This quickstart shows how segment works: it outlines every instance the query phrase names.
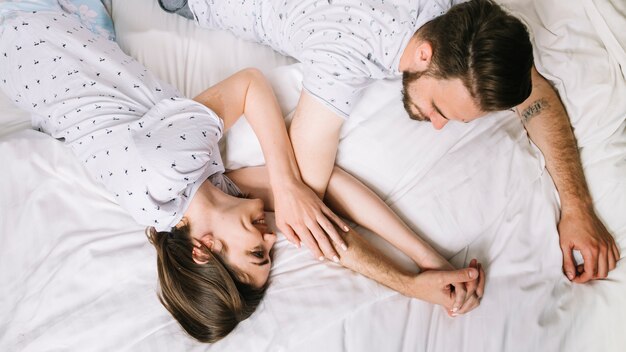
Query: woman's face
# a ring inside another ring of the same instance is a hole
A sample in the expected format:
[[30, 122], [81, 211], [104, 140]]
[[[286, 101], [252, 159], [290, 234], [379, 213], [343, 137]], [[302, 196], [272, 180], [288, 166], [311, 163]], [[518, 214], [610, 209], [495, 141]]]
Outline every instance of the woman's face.
[[[188, 218], [191, 235], [197, 247], [202, 243], [224, 259], [227, 264], [237, 269], [243, 276], [241, 280], [255, 287], [260, 287], [265, 284], [269, 276], [271, 261], [270, 252], [276, 240], [276, 236], [265, 222], [263, 203], [260, 199], [243, 199], [221, 193], [209, 208], [208, 204], [191, 204], [186, 216]], [[202, 262], [201, 249], [196, 247], [193, 254], [196, 262]], [[199, 209], [195, 205], [200, 205]]]
[[214, 243], [212, 250], [220, 255], [230, 265], [238, 269], [244, 276], [244, 281], [256, 287], [264, 286], [269, 276], [271, 261], [270, 252], [276, 240], [276, 234], [265, 224], [265, 214], [263, 210], [263, 202], [259, 199], [247, 199], [235, 198], [236, 203], [224, 210], [214, 223], [213, 239]]

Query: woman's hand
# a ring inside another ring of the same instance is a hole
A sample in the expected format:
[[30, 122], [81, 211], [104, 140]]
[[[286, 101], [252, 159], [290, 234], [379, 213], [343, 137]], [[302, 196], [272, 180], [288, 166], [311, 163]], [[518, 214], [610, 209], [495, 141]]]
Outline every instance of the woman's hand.
[[332, 240], [338, 248], [347, 249], [345, 242], [333, 225], [333, 223], [345, 231], [349, 229], [347, 225], [323, 203], [311, 189], [297, 179], [281, 185], [280, 189], [274, 190], [274, 204], [276, 216], [276, 225], [285, 235], [289, 241], [299, 247], [302, 241], [321, 261], [324, 257], [337, 262], [339, 257], [330, 241]]

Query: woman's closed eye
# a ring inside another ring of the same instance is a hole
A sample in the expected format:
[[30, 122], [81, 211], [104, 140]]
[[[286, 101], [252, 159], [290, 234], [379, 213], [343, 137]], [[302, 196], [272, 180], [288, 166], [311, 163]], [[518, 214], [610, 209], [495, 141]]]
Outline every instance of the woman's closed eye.
[[254, 250], [250, 252], [251, 255], [261, 260], [260, 262], [253, 262], [253, 264], [260, 266], [261, 266], [265, 265], [269, 263], [269, 258], [266, 258], [265, 252], [262, 250]]

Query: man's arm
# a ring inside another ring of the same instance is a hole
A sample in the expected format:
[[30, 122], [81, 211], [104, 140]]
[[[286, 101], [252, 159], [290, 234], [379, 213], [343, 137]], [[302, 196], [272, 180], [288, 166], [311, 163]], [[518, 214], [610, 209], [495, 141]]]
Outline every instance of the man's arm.
[[473, 293], [467, 300], [460, 299], [466, 303], [459, 309], [457, 291], [452, 287], [460, 287], [469, 282], [484, 280], [484, 273], [482, 268], [470, 267], [458, 270], [446, 271], [425, 271], [418, 274], [405, 272], [392, 263], [392, 261], [362, 238], [359, 234], [351, 230], [343, 235], [350, 249], [341, 253], [340, 261], [343, 266], [386, 286], [406, 296], [415, 298], [442, 306], [450, 316], [467, 313], [477, 307], [480, 303], [480, 299]]
[[[575, 138], [566, 112], [556, 92], [546, 79], [541, 76], [533, 66], [532, 71], [532, 93], [526, 101], [515, 108], [531, 139], [544, 154], [547, 169], [555, 183], [561, 200], [561, 218], [558, 226], [560, 237], [560, 244], [563, 254], [563, 270], [570, 280], [581, 283], [598, 278], [605, 278], [610, 270], [614, 269], [619, 256], [619, 251], [614, 240], [595, 213], [582, 168]], [[580, 250], [584, 259], [584, 265], [577, 269], [572, 254], [573, 249]]]
[[304, 182], [316, 192], [321, 199], [323, 199], [335, 162], [340, 130], [343, 123], [342, 118], [303, 89], [290, 128], [290, 135], [297, 162]]

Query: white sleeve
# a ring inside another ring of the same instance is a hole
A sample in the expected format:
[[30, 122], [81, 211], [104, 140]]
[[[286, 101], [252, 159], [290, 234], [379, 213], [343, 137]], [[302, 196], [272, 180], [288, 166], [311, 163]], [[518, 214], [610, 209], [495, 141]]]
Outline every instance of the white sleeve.
[[223, 122], [215, 113], [206, 107], [192, 100], [183, 98], [168, 98], [158, 102], [142, 116], [132, 122], [101, 129], [83, 138], [94, 142], [80, 144], [81, 139], [70, 145], [83, 162], [88, 172], [112, 194], [116, 202], [121, 206], [140, 224], [147, 226], [153, 226], [160, 231], [168, 231], [179, 222], [196, 192], [203, 182], [215, 175], [214, 179], [219, 180], [224, 169], [219, 150], [218, 142], [223, 132]]
[[327, 51], [317, 51], [315, 55], [311, 55], [313, 63], [309, 62], [305, 62], [303, 82], [303, 87], [306, 91], [319, 100], [340, 116], [344, 118], [348, 118], [352, 110], [354, 105], [362, 94], [362, 90], [370, 84], [372, 80], [361, 65], [354, 63], [355, 59], [347, 57], [338, 53]]

